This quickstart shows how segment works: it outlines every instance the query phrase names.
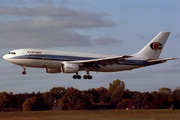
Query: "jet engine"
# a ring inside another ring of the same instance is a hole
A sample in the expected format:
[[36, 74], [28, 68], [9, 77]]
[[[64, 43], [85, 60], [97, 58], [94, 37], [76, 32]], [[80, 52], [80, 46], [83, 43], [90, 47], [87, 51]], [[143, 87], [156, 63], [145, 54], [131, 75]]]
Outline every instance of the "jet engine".
[[49, 68], [45, 68], [46, 73], [61, 73], [61, 69], [55, 69]]
[[65, 73], [77, 73], [79, 70], [79, 65], [77, 64], [64, 62], [62, 64], [62, 71]]

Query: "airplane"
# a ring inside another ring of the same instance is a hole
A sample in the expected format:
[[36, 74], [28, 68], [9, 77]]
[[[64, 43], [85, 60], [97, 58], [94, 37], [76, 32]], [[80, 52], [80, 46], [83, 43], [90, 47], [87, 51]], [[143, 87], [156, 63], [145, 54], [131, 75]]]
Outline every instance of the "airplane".
[[44, 68], [47, 74], [48, 73], [75, 73], [75, 75], [73, 75], [73, 79], [81, 79], [81, 75], [78, 74], [79, 71], [86, 71], [86, 75], [83, 76], [84, 79], [92, 79], [92, 77], [89, 73], [90, 71], [99, 72], [113, 72], [129, 70], [158, 64], [163, 63], [169, 60], [173, 60], [178, 58], [159, 58], [159, 57], [170, 34], [170, 32], [160, 32], [157, 36], [152, 39], [143, 49], [136, 53], [132, 55], [125, 55], [121, 56], [109, 55], [101, 54], [83, 53], [74, 52], [56, 51], [45, 50], [35, 49], [19, 49], [10, 51], [9, 53], [3, 56], [4, 59], [9, 62], [20, 66], [23, 68], [22, 74], [25, 75], [26, 73], [26, 67]]

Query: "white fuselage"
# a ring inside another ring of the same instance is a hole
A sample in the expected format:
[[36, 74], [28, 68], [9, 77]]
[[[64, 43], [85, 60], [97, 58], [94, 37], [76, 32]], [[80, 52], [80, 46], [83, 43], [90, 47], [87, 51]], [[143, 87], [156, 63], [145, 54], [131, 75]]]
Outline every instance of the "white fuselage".
[[[14, 64], [19, 65], [23, 67], [27, 67], [44, 68], [61, 69], [62, 63], [62, 62], [66, 61], [70, 61], [87, 60], [103, 58], [108, 57], [115, 57], [115, 55], [97, 54], [85, 53], [71, 52], [53, 51], [46, 50], [32, 49], [17, 49], [19, 50], [14, 50], [3, 56], [4, 59]], [[147, 66], [149, 65], [146, 60], [143, 60], [139, 58], [131, 57], [133, 58], [129, 58], [125, 61], [120, 62], [110, 65], [102, 66], [97, 70], [98, 69], [89, 68], [89, 71], [108, 72], [121, 71], [126, 70], [130, 70], [141, 67]]]
[[115, 56], [115, 55], [96, 54], [86, 53], [71, 52], [53, 51], [46, 50], [32, 49], [20, 49], [11, 51], [7, 54], [3, 56], [4, 59], [14, 64], [22, 66], [23, 70], [22, 74], [25, 75], [26, 73], [26, 67], [44, 68], [45, 69], [47, 73], [61, 73], [59, 72], [68, 73], [75, 73], [75, 75], [73, 75], [73, 79], [81, 79], [81, 75], [78, 74], [79, 71], [86, 71], [86, 75], [83, 76], [84, 79], [92, 79], [92, 77], [89, 73], [90, 71], [103, 72], [113, 72], [118, 71], [131, 70], [137, 68], [163, 63], [169, 60], [173, 60], [177, 58], [159, 58], [159, 57], [164, 46], [170, 34], [170, 32], [160, 32], [157, 36], [152, 39], [147, 45], [138, 52], [132, 55]]

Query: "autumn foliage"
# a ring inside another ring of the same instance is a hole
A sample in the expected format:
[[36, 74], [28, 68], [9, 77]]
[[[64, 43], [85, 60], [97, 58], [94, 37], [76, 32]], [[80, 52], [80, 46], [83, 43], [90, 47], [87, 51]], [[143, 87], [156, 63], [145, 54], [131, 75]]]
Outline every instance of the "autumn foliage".
[[39, 93], [41, 92], [35, 93], [27, 93], [13, 94], [11, 91], [10, 93], [2, 92], [0, 94], [0, 108], [13, 108], [14, 110], [25, 111], [47, 110], [50, 109], [54, 107], [60, 107], [65, 110], [76, 110], [97, 109], [99, 105], [100, 106], [104, 106], [104, 108], [119, 109], [129, 108], [130, 109], [167, 109], [169, 108], [180, 109], [180, 89], [178, 88], [173, 91], [170, 90], [172, 89], [166, 88], [160, 88], [159, 91], [147, 92], [143, 92], [143, 93], [135, 91], [131, 91], [127, 89], [125, 89], [125, 84], [124, 82], [117, 79], [112, 82], [114, 83], [110, 83], [108, 89], [103, 87], [90, 89], [88, 90], [81, 91], [75, 88], [69, 86], [66, 90], [64, 87], [56, 87], [52, 88], [49, 92]]

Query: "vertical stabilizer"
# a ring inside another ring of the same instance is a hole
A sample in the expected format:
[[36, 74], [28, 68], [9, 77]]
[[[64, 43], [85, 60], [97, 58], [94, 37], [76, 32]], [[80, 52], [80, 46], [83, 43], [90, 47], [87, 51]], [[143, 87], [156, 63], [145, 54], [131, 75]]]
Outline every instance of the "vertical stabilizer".
[[170, 32], [160, 32], [157, 36], [152, 39], [142, 50], [135, 54], [134, 55], [134, 56], [139, 57], [141, 57], [147, 59], [153, 58], [154, 59], [159, 58], [160, 55], [162, 50], [163, 50], [163, 49], [168, 38], [170, 34]]

